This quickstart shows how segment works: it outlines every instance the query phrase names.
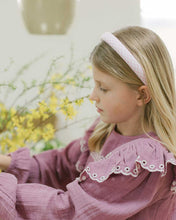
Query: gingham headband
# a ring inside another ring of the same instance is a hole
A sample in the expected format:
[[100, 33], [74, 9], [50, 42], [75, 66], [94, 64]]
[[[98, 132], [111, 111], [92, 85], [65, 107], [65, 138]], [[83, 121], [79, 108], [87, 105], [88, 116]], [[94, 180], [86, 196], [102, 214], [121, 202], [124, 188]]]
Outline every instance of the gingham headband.
[[115, 36], [111, 33], [110, 32], [106, 32], [101, 36], [101, 40], [105, 41], [108, 45], [110, 45], [121, 57], [129, 66], [140, 79], [146, 86], [146, 81], [145, 74], [141, 65], [131, 53]]

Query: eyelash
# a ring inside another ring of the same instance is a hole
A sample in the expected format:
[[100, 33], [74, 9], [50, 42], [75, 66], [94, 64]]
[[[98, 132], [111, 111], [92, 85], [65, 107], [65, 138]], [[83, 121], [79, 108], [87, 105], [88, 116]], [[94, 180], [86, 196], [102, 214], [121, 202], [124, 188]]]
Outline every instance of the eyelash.
[[107, 93], [107, 89], [105, 89], [101, 87], [99, 87], [100, 90], [105, 93], [106, 91]]
[[95, 86], [95, 87], [101, 91], [101, 92], [105, 93], [109, 90], [104, 88], [100, 85], [101, 84], [96, 83]]

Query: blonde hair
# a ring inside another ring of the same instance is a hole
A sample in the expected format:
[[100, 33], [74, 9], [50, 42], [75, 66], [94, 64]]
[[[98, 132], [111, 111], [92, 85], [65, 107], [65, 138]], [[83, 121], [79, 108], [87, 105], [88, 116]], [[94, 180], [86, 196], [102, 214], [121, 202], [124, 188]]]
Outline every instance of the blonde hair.
[[[143, 117], [141, 121], [141, 125], [144, 133], [146, 133], [146, 127], [152, 127], [158, 136], [162, 144], [171, 152], [176, 156], [176, 100], [174, 71], [172, 62], [168, 51], [163, 42], [157, 34], [150, 30], [142, 27], [133, 26], [125, 28], [113, 33], [128, 49], [132, 53], [142, 66], [146, 75], [147, 83], [151, 97], [151, 101], [146, 104]], [[91, 54], [90, 59], [91, 61], [99, 70], [112, 75], [121, 80], [132, 88], [136, 90], [143, 84], [141, 81], [125, 62], [108, 44], [103, 41], [96, 46]], [[92, 135], [89, 140], [89, 148], [93, 151], [99, 151], [101, 148], [106, 138], [114, 128], [114, 124], [107, 124], [100, 121], [96, 127]]]

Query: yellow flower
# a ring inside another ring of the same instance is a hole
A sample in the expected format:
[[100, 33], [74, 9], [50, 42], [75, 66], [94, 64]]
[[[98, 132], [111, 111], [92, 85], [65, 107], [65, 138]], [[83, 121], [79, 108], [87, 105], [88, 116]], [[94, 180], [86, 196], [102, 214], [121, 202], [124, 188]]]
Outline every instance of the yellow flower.
[[28, 120], [26, 125], [28, 129], [29, 128], [33, 128], [34, 125], [32, 121], [30, 120]]
[[51, 80], [52, 84], [53, 82], [53, 87], [57, 90], [65, 91], [65, 88], [62, 84], [61, 86], [61, 82], [58, 81], [62, 78], [62, 74], [59, 73], [57, 74], [52, 75]]
[[3, 151], [4, 151], [4, 150], [8, 145], [8, 152], [12, 152], [16, 150], [17, 148], [17, 147], [14, 141], [8, 138], [5, 138], [3, 141], [3, 143], [1, 142], [3, 144], [3, 148], [0, 149]]
[[59, 106], [60, 107], [60, 111], [65, 115], [66, 115], [66, 118], [73, 119], [73, 118], [77, 113], [77, 112], [74, 108], [72, 103], [68, 98], [67, 96], [66, 98], [61, 100], [61, 102]]
[[89, 101], [92, 103], [90, 104], [94, 104], [94, 103], [90, 98]]
[[9, 148], [9, 152], [13, 152], [17, 150], [17, 146], [14, 145]]
[[71, 101], [67, 98], [69, 97], [67, 97], [63, 99], [60, 99], [60, 102], [59, 107], [62, 108], [60, 109], [65, 108], [65, 106]]
[[21, 137], [25, 138], [26, 134], [25, 133], [25, 129], [22, 127], [18, 127], [17, 131], [18, 139], [20, 137], [21, 139]]
[[76, 105], [80, 106], [84, 101], [84, 99], [82, 98], [78, 99], [75, 101], [75, 103]]
[[41, 139], [43, 131], [42, 131], [40, 127], [38, 128], [36, 128], [33, 133], [32, 131], [31, 134], [29, 138], [29, 140], [33, 141], [35, 143], [39, 141]]
[[25, 121], [25, 117], [24, 116], [20, 116], [19, 118], [19, 122], [22, 123]]
[[16, 114], [16, 110], [13, 108], [12, 107], [9, 111], [11, 115], [11, 117], [15, 115]]
[[57, 90], [65, 91], [65, 87], [61, 85], [57, 84], [53, 85], [53, 87]]
[[49, 108], [44, 100], [39, 103], [39, 107], [38, 111], [39, 109], [40, 118], [43, 118], [43, 120], [47, 120], [45, 119], [49, 118]]
[[32, 114], [28, 113], [25, 118], [26, 122], [26, 127], [28, 128], [32, 128], [33, 126], [33, 121], [34, 119]]
[[54, 130], [52, 123], [51, 125], [50, 123], [46, 125], [43, 131], [42, 136], [45, 141], [47, 141], [53, 139], [55, 131], [55, 128]]
[[58, 100], [54, 93], [52, 93], [51, 97], [50, 95], [49, 106], [50, 112], [54, 114], [58, 112], [57, 111]]
[[47, 107], [47, 105], [45, 101], [43, 99], [40, 103], [39, 101], [39, 109], [46, 109]]
[[35, 119], [39, 119], [40, 117], [40, 113], [35, 109], [31, 109], [31, 114], [34, 120]]
[[18, 127], [19, 125], [19, 120], [17, 116], [16, 116], [12, 118], [13, 127]]

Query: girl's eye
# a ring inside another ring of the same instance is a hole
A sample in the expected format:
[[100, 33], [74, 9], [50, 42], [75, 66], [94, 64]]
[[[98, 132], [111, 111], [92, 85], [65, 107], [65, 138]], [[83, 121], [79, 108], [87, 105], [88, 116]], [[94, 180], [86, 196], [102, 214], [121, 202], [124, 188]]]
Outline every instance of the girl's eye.
[[103, 92], [107, 92], [107, 89], [105, 89], [101, 87], [100, 86], [100, 90]]

